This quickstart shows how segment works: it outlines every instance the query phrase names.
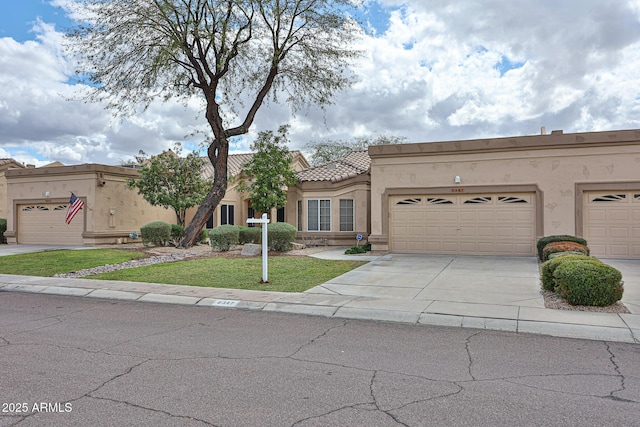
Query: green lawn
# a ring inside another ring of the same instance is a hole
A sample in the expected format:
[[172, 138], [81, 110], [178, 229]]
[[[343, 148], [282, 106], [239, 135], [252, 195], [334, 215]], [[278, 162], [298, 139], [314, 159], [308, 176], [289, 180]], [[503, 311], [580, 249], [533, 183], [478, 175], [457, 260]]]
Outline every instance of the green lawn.
[[56, 250], [25, 254], [5, 256], [0, 256], [0, 274], [14, 274], [51, 277], [59, 273], [65, 273], [108, 264], [116, 264], [144, 257], [143, 253], [133, 250], [103, 249], [89, 249], [85, 250]]
[[92, 279], [119, 280], [209, 287], [289, 292], [302, 292], [327, 281], [366, 263], [361, 261], [341, 261], [323, 260], [310, 257], [277, 256], [269, 258], [268, 284], [260, 284], [262, 271], [261, 258], [227, 258], [219, 257], [177, 262], [116, 271], [88, 277]]
[[[91, 279], [118, 280], [224, 288], [262, 290], [286, 292], [302, 292], [327, 281], [366, 263], [362, 261], [341, 261], [325, 260], [309, 257], [287, 256], [271, 256], [269, 260], [268, 284], [260, 284], [262, 272], [261, 258], [236, 258], [216, 257], [184, 261], [127, 269], [85, 277]], [[0, 257], [0, 274], [15, 274], [50, 277], [55, 275], [108, 264], [115, 264], [142, 257], [143, 253], [133, 250], [107, 249], [91, 249], [89, 250], [59, 250]]]

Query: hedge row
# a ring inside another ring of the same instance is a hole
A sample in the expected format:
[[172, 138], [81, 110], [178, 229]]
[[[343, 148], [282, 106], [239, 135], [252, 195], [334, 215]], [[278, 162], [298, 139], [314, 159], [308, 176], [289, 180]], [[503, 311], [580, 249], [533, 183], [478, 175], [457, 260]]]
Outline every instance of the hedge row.
[[[225, 251], [230, 250], [232, 246], [239, 244], [252, 243], [259, 243], [261, 240], [262, 229], [231, 225], [222, 225], [212, 229], [209, 233], [210, 244], [214, 250]], [[267, 225], [267, 231], [268, 235], [267, 239], [268, 245], [268, 249], [272, 251], [283, 252], [291, 250], [296, 237], [297, 230], [296, 227], [288, 223], [271, 223]]]
[[[162, 221], [155, 221], [142, 226], [140, 232], [143, 245], [146, 246], [152, 245], [157, 246], [166, 246], [170, 243], [176, 246], [184, 231], [184, 227], [176, 224], [172, 224]], [[198, 239], [198, 243], [206, 243], [207, 234], [206, 230], [202, 230]]]
[[543, 262], [541, 269], [542, 288], [546, 290], [553, 291], [573, 305], [604, 306], [610, 305], [620, 300], [623, 294], [623, 285], [621, 273], [613, 267], [595, 258], [589, 256], [589, 249], [585, 240], [574, 236], [549, 236], [539, 240], [537, 245], [538, 255]]

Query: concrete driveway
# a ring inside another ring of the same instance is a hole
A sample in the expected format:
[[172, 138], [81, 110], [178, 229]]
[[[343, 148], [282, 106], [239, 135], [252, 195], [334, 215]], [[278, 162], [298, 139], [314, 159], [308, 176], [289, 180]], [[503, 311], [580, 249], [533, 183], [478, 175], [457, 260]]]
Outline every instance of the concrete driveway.
[[[425, 310], [433, 313], [459, 315], [472, 315], [502, 318], [515, 318], [524, 314], [536, 317], [539, 310], [544, 308], [544, 301], [540, 291], [539, 261], [534, 257], [502, 257], [390, 254], [374, 259], [369, 263], [307, 291], [313, 293], [360, 297], [356, 303], [369, 308], [375, 298], [376, 303], [417, 310]], [[625, 289], [622, 301], [633, 314], [640, 314], [640, 260], [625, 260], [607, 259], [603, 261], [622, 271]]]
[[400, 299], [405, 304], [428, 305], [429, 311], [456, 314], [462, 310], [467, 313], [479, 310], [496, 314], [506, 309], [509, 313], [506, 317], [511, 317], [511, 312], [519, 307], [544, 308], [544, 301], [541, 295], [537, 259], [532, 257], [440, 256], [433, 255], [388, 254], [306, 292], [313, 293], [322, 293], [383, 299]]

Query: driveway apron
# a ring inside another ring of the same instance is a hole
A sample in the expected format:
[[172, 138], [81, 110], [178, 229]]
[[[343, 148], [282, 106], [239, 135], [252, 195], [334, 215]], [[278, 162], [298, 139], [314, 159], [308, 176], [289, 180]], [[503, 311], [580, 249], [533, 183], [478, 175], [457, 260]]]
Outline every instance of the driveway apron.
[[503, 257], [388, 254], [306, 292], [377, 298], [395, 298], [417, 301], [428, 302], [429, 312], [441, 305], [442, 310], [436, 311], [448, 312], [447, 306], [475, 304], [507, 307], [544, 307], [544, 301], [540, 292], [539, 272], [537, 259], [533, 257]]

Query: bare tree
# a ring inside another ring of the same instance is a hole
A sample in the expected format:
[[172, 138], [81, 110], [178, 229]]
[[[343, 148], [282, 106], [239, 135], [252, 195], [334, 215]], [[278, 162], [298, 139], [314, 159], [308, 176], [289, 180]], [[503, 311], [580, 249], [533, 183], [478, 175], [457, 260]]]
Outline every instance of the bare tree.
[[270, 93], [275, 101], [283, 95], [294, 110], [314, 104], [322, 106], [330, 104], [334, 93], [351, 84], [346, 69], [359, 54], [353, 43], [362, 31], [348, 13], [353, 0], [77, 0], [73, 15], [80, 25], [69, 33], [69, 52], [79, 59], [78, 75], [87, 79], [93, 89], [86, 99], [93, 101], [105, 101], [120, 114], [133, 114], [140, 108], [146, 108], [154, 99], [191, 98], [197, 94], [203, 101], [204, 115], [213, 133], [208, 143], [208, 156], [214, 168], [214, 184], [186, 229], [180, 244], [184, 247], [192, 246], [211, 213], [222, 199], [227, 189], [227, 163], [230, 138], [247, 133], [258, 111]]

